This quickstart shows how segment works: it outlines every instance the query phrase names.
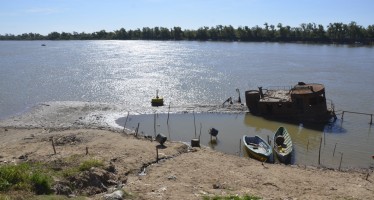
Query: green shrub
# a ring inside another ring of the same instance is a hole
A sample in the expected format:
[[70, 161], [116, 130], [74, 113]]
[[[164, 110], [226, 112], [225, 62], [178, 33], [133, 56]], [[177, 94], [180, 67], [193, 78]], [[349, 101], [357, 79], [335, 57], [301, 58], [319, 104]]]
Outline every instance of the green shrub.
[[1, 191], [5, 191], [12, 187], [18, 188], [19, 187], [26, 181], [27, 181], [27, 173], [30, 169], [29, 165], [25, 164], [20, 164], [22, 165], [5, 165], [0, 167], [0, 189]]
[[64, 177], [65, 177], [65, 178], [74, 176], [79, 173], [79, 169], [75, 167], [76, 168], [67, 168], [63, 170], [60, 174]]
[[102, 161], [95, 159], [89, 159], [91, 160], [87, 160], [81, 163], [79, 167], [79, 171], [84, 171], [88, 170], [92, 167], [102, 167], [104, 165]]
[[50, 193], [51, 189], [51, 178], [43, 174], [42, 169], [37, 165], [33, 165], [29, 163], [23, 163], [19, 165], [8, 165], [0, 166], [0, 191], [7, 191], [12, 189], [15, 190], [21, 190], [32, 191], [38, 194], [46, 194]]
[[42, 194], [47, 194], [51, 193], [51, 182], [49, 177], [45, 175], [40, 173], [41, 172], [36, 172], [32, 174], [30, 179], [32, 183], [33, 189], [34, 192], [39, 195]]

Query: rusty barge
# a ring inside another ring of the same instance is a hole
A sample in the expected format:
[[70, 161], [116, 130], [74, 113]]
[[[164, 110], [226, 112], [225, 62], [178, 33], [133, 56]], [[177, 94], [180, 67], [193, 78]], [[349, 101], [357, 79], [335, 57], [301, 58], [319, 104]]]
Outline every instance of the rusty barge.
[[298, 84], [292, 87], [272, 87], [265, 89], [259, 86], [258, 90], [250, 90], [245, 92], [246, 103], [249, 110], [253, 115], [260, 116], [281, 121], [288, 121], [300, 123], [328, 123], [333, 117], [335, 119], [334, 106], [331, 100], [328, 107], [325, 92], [325, 88], [323, 84], [298, 82]]

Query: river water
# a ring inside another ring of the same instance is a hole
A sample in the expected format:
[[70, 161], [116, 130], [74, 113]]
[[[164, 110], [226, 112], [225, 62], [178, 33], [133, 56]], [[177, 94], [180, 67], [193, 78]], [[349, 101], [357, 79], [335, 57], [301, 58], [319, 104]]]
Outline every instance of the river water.
[[[237, 87], [241, 92], [241, 97], [244, 103], [244, 90], [255, 89], [259, 86], [291, 86], [300, 81], [325, 84], [326, 90], [326, 97], [334, 102], [338, 115], [343, 111], [374, 113], [373, 97], [374, 93], [374, 47], [354, 47], [343, 45], [321, 45], [266, 43], [162, 41], [0, 41], [0, 118], [3, 119], [26, 111], [33, 106], [42, 102], [60, 101], [104, 102], [123, 106], [140, 113], [154, 113], [149, 102], [157, 90], [171, 106], [185, 106], [209, 104], [221, 104], [229, 97], [238, 98]], [[276, 130], [278, 126], [284, 126], [288, 129], [295, 144], [295, 163], [316, 165], [321, 138], [323, 138], [321, 163], [327, 166], [337, 168], [343, 155], [342, 168], [357, 167], [365, 168], [374, 165], [371, 157], [374, 153], [374, 132], [369, 124], [370, 116], [345, 113], [344, 120], [338, 119], [335, 124], [317, 129], [310, 129], [302, 126], [269, 121], [247, 114], [196, 114], [194, 126], [192, 113], [171, 115], [170, 120], [171, 126], [168, 131], [165, 125], [166, 114], [157, 115], [158, 131], [169, 134], [172, 140], [188, 141], [195, 136], [195, 125], [199, 135], [200, 122], [203, 125], [201, 142], [223, 152], [242, 155], [239, 143], [240, 138], [244, 135], [259, 135], [265, 138]], [[128, 127], [136, 127], [138, 123], [142, 123], [140, 131], [154, 134], [153, 115], [132, 115]], [[218, 144], [210, 144], [207, 131], [211, 126], [220, 130]], [[123, 119], [119, 119], [118, 124], [123, 123]]]

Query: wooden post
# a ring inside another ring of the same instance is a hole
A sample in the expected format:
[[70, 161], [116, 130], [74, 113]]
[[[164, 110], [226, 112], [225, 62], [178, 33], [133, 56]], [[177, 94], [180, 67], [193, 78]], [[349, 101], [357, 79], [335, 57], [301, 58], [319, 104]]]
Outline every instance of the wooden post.
[[154, 136], [156, 139], [156, 111], [154, 114]]
[[138, 134], [140, 123], [138, 123], [135, 134], [135, 138], [136, 136], [137, 138]]
[[193, 110], [194, 123], [195, 137], [196, 139], [197, 137], [196, 132], [196, 128], [195, 115]]
[[242, 150], [241, 145], [241, 139], [240, 137], [239, 144], [239, 157], [241, 154], [241, 148]]
[[366, 177], [365, 181], [366, 179], [367, 181], [370, 174], [370, 169], [369, 167]]
[[158, 164], [159, 159], [158, 148], [156, 145], [156, 161]]
[[325, 132], [326, 131], [323, 132], [324, 136], [324, 147], [326, 144], [326, 139], [325, 134], [326, 136]]
[[318, 165], [320, 165], [321, 149], [322, 143], [322, 136], [320, 140], [319, 154], [318, 161]]
[[167, 126], [169, 138], [169, 140], [171, 140], [171, 136], [170, 129], [169, 120], [170, 106], [171, 102], [169, 102], [168, 112], [167, 119]]
[[169, 125], [169, 120], [170, 106], [170, 102], [169, 104], [168, 110], [167, 121], [167, 125]]
[[307, 151], [308, 153], [309, 144], [309, 140], [308, 138], [307, 147]]
[[52, 143], [52, 147], [53, 147], [54, 154], [56, 154], [56, 152], [53, 136], [51, 139]]
[[333, 158], [334, 156], [335, 152], [337, 144], [337, 142], [334, 147], [333, 154]]
[[202, 129], [202, 123], [200, 123], [200, 127], [199, 140], [200, 140]]
[[170, 129], [170, 125], [168, 123], [167, 127], [168, 131], [169, 139], [171, 142], [171, 136]]
[[365, 113], [358, 112], [348, 111], [342, 111], [342, 117], [341, 118], [343, 122], [343, 117], [345, 112], [350, 113], [357, 114], [366, 115], [370, 115], [371, 118], [369, 124], [372, 125], [373, 121], [372, 123], [373, 114]]
[[339, 172], [341, 169], [342, 160], [343, 156], [343, 153], [341, 153], [341, 157], [339, 167]]
[[88, 147], [86, 145], [86, 155], [88, 155]]
[[123, 132], [125, 132], [125, 128], [128, 120], [129, 114], [129, 112], [128, 112], [125, 122], [123, 129]]

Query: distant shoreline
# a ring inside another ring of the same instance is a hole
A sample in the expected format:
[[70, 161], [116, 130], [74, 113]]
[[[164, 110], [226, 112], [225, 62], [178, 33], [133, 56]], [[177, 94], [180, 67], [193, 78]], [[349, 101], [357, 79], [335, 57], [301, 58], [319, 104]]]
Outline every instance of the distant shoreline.
[[236, 28], [230, 25], [226, 26], [220, 25], [213, 27], [202, 26], [196, 30], [183, 29], [175, 25], [173, 28], [159, 27], [150, 28], [148, 27], [139, 28], [134, 30], [121, 28], [122, 29], [111, 31], [102, 30], [91, 33], [79, 32], [68, 33], [66, 32], [52, 32], [47, 35], [42, 35], [38, 33], [25, 33], [17, 35], [11, 34], [0, 34], [0, 40], [146, 40], [167, 41], [172, 40], [179, 41], [183, 40], [188, 41], [211, 41], [242, 42], [274, 42], [297, 43], [337, 44], [346, 44], [358, 46], [365, 45], [374, 45], [374, 25], [370, 25], [366, 28], [353, 21], [348, 24], [337, 22], [329, 24], [326, 29], [323, 25], [314, 23], [303, 23], [298, 27], [292, 27], [279, 23], [275, 26], [264, 22], [264, 27], [256, 26], [251, 27], [247, 26], [240, 26]]

